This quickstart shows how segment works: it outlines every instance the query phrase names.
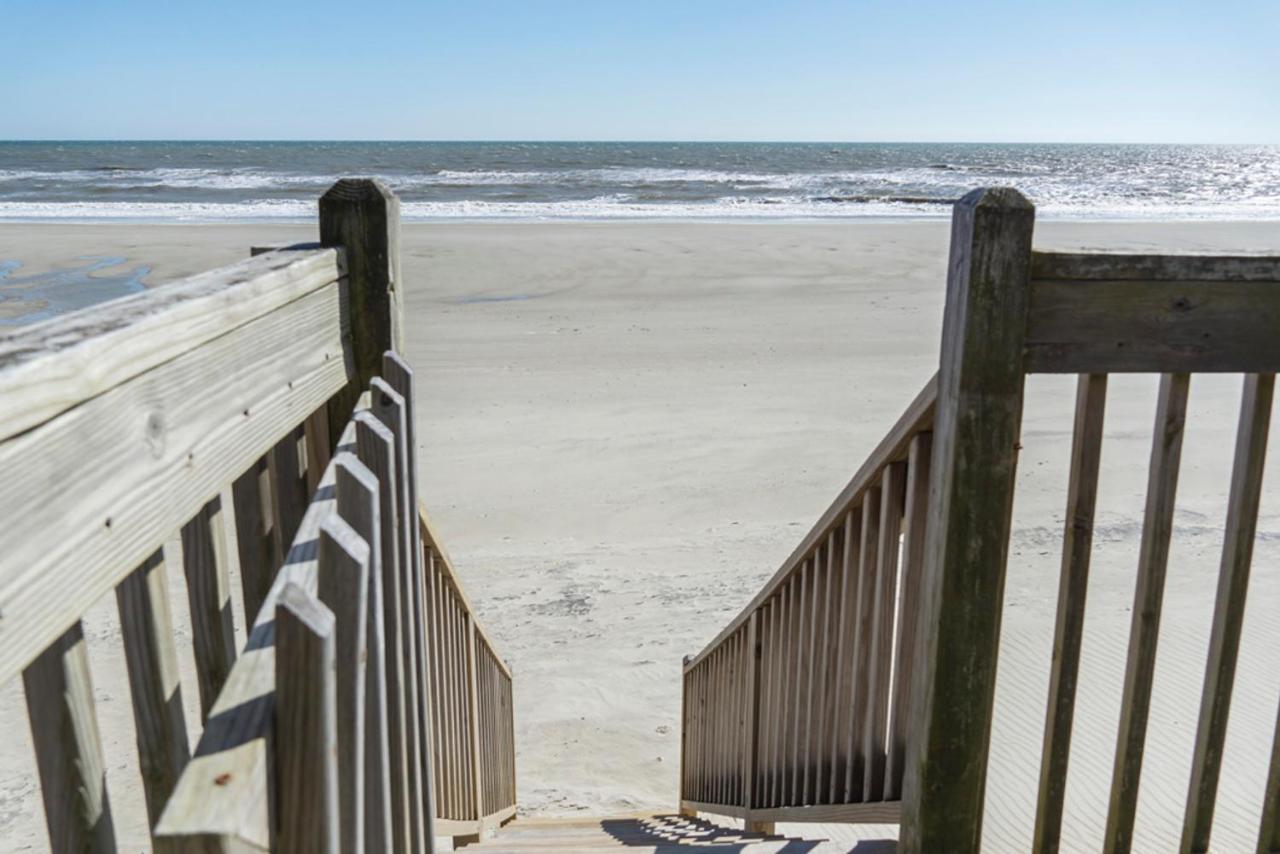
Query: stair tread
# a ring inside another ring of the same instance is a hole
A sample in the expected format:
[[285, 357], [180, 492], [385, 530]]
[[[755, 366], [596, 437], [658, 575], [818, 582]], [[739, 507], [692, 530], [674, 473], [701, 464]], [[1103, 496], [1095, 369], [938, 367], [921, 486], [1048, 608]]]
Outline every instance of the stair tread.
[[490, 854], [494, 852], [581, 852], [615, 852], [623, 850], [637, 854], [655, 853], [731, 851], [735, 854], [767, 854], [784, 851], [788, 854], [803, 854], [827, 849], [826, 840], [751, 833], [738, 829], [723, 827], [698, 819], [673, 815], [653, 815], [594, 819], [572, 818], [562, 820], [546, 819], [517, 820], [499, 830], [494, 836], [464, 847], [463, 851]]

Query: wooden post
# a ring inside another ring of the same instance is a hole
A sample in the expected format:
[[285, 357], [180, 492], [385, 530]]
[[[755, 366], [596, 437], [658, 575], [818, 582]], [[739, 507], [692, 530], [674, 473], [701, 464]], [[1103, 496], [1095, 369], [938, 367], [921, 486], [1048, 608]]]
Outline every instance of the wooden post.
[[266, 458], [259, 459], [232, 483], [231, 491], [246, 625], [249, 629], [253, 626], [273, 582], [273, 544], [267, 516], [264, 512], [264, 495], [270, 495], [270, 479]]
[[953, 218], [934, 444], [929, 531], [922, 602], [923, 634], [915, 669], [917, 682], [904, 785], [901, 844], [903, 852], [976, 852], [980, 849], [987, 759], [1024, 384], [1023, 354], [1029, 298], [1033, 207], [1016, 189], [998, 188], [972, 191], [957, 203]]
[[79, 854], [83, 852], [112, 852], [116, 851], [111, 808], [107, 791], [102, 745], [95, 714], [88, 658], [81, 624], [77, 622], [38, 656], [22, 673], [51, 849], [54, 854]]
[[339, 516], [332, 516], [320, 524], [318, 555], [318, 592], [320, 601], [334, 613], [336, 624], [337, 763], [340, 813], [341, 851], [359, 854], [364, 851], [364, 799], [365, 687], [367, 648], [367, 597], [370, 555], [369, 544]]
[[352, 382], [331, 400], [329, 436], [335, 440], [339, 437], [359, 395], [380, 372], [384, 351], [398, 349], [402, 339], [400, 304], [400, 206], [398, 198], [380, 182], [370, 179], [342, 179], [333, 185], [319, 201], [320, 241], [323, 246], [344, 247], [353, 359], [351, 370]]
[[343, 451], [334, 460], [337, 513], [344, 518], [369, 546], [369, 560], [366, 629], [369, 660], [366, 669], [366, 697], [364, 765], [365, 805], [365, 850], [373, 853], [391, 849], [392, 828], [389, 737], [388, 732], [385, 630], [381, 567], [381, 526], [378, 497], [379, 483], [373, 473], [352, 454]]
[[331, 611], [292, 582], [282, 590], [276, 608], [276, 714], [275, 755], [277, 784], [278, 848], [285, 854], [339, 854], [339, 814], [336, 757], [335, 655], [335, 620]]

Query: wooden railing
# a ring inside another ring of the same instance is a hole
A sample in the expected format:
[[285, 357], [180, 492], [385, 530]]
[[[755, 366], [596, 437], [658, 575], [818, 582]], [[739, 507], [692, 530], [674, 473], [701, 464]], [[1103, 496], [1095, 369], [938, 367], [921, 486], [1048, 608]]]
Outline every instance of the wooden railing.
[[[1190, 375], [1195, 372], [1242, 373], [1244, 386], [1225, 522], [1225, 535], [1181, 837], [1182, 851], [1208, 851], [1247, 593], [1276, 369], [1280, 367], [1280, 258], [1037, 253], [1030, 248], [1035, 209], [1014, 189], [971, 192], [955, 206], [939, 375], [920, 397], [764, 590], [684, 670], [683, 810], [739, 816], [756, 826], [779, 820], [901, 820], [900, 851], [979, 851], [1025, 377], [1033, 373], [1079, 374], [1055, 629], [1032, 848], [1047, 853], [1060, 847], [1094, 520], [1107, 375], [1116, 372], [1161, 374], [1125, 675], [1103, 847], [1113, 853], [1132, 849]], [[1262, 792], [1257, 851], [1280, 850], [1280, 728]]]
[[788, 559], [745, 609], [684, 667], [682, 809], [742, 817], [754, 830], [781, 821], [897, 821], [902, 781], [911, 656], [917, 633], [932, 429], [937, 384], [931, 380]]
[[[487, 642], [452, 672], [443, 662], [434, 613], [445, 613], [475, 623], [437, 542], [420, 537], [412, 411], [412, 373], [400, 359], [398, 199], [373, 181], [341, 181], [320, 202], [321, 244], [268, 252], [225, 268], [29, 327], [0, 340], [0, 458], [7, 480], [0, 501], [0, 682], [22, 675], [51, 848], [55, 852], [115, 850], [115, 831], [81, 617], [98, 598], [116, 593], [137, 738], [137, 758], [154, 846], [167, 850], [432, 851], [435, 777], [434, 749], [450, 764], [465, 746], [439, 740], [439, 696], [471, 695], [456, 720], [474, 735], [468, 756], [481, 757], [483, 791], [470, 802], [486, 814], [449, 813], [446, 832], [471, 833], [510, 817], [513, 807], [510, 674]], [[178, 531], [189, 605], [202, 734], [191, 756], [162, 543]], [[230, 578], [240, 575], [249, 642], [236, 650]]]

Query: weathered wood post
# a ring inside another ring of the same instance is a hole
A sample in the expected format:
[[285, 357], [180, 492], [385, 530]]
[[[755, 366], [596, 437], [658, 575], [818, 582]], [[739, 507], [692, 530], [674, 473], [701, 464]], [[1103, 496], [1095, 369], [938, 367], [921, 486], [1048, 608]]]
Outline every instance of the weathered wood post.
[[987, 761], [1024, 384], [1023, 351], [1027, 321], [1034, 208], [1024, 196], [1009, 187], [975, 190], [956, 203], [953, 219], [934, 439], [929, 528], [922, 602], [922, 639], [914, 672], [917, 679], [904, 786], [901, 843], [903, 852], [976, 852], [980, 849]]
[[402, 338], [400, 283], [400, 200], [386, 187], [374, 179], [340, 179], [322, 196], [319, 203], [320, 241], [323, 246], [344, 247], [347, 274], [349, 322], [352, 338], [353, 382], [330, 402], [328, 436], [337, 441], [359, 395], [381, 371], [383, 354], [389, 350], [399, 350]]

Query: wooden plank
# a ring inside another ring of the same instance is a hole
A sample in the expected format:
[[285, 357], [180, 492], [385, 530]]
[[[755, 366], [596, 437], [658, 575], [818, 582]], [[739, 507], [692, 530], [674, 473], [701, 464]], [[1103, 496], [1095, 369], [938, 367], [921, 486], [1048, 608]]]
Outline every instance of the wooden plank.
[[835, 714], [833, 720], [831, 773], [829, 784], [832, 801], [838, 803], [847, 801], [844, 784], [852, 758], [844, 734], [852, 728], [853, 692], [853, 649], [855, 644], [858, 585], [858, 552], [861, 540], [861, 512], [860, 508], [849, 511], [845, 518], [841, 555], [841, 591], [838, 630], [836, 641], [836, 669], [837, 673]]
[[757, 802], [755, 795], [755, 784], [758, 764], [760, 679], [759, 634], [760, 619], [758, 613], [752, 615], [748, 623], [743, 654], [743, 679], [745, 700], [744, 709], [745, 721], [741, 751], [742, 784], [740, 796], [743, 805], [749, 812]]
[[410, 492], [412, 460], [408, 440], [408, 422], [413, 418], [403, 397], [379, 377], [370, 382], [371, 411], [391, 432], [395, 438], [396, 498], [398, 505], [396, 538], [400, 552], [399, 567], [401, 590], [400, 602], [404, 672], [402, 681], [406, 708], [405, 729], [407, 736], [413, 850], [425, 848], [432, 817], [427, 814], [429, 785], [426, 779], [423, 711], [425, 706], [420, 679], [419, 657], [421, 653], [422, 623], [418, 605], [420, 590], [418, 583], [420, 564], [414, 553], [418, 539], [418, 527], [414, 519], [415, 507]]
[[1228, 504], [1220, 572], [1204, 682], [1181, 847], [1184, 852], [1208, 851], [1248, 587], [1258, 516], [1274, 390], [1275, 374], [1251, 374], [1245, 378]]
[[867, 710], [863, 740], [866, 762], [864, 766], [863, 801], [884, 800], [884, 784], [889, 722], [891, 660], [894, 629], [894, 613], [901, 527], [906, 487], [906, 462], [897, 462], [886, 467], [882, 480], [876, 578], [870, 616], [870, 643], [868, 647]]
[[955, 204], [935, 418], [931, 502], [922, 615], [925, 632], [916, 668], [921, 687], [909, 730], [900, 850], [907, 854], [923, 851], [975, 852], [980, 848], [987, 758], [998, 649], [1002, 599], [1022, 406], [1023, 366], [1034, 207], [1014, 189], [975, 190]]
[[410, 772], [411, 753], [408, 732], [409, 708], [404, 683], [406, 668], [404, 633], [408, 630], [402, 618], [403, 577], [400, 567], [402, 529], [399, 522], [400, 505], [394, 434], [369, 411], [355, 414], [357, 457], [378, 478], [381, 531], [379, 535], [386, 651], [387, 726], [389, 735], [393, 844], [396, 852], [415, 851], [412, 830], [415, 824], [411, 816], [415, 807], [411, 797]]
[[340, 851], [361, 854], [365, 849], [365, 731], [368, 590], [370, 566], [370, 545], [339, 514], [322, 521], [319, 532], [317, 593], [319, 601], [333, 613], [334, 629], [337, 758], [336, 769], [338, 793]]
[[1280, 342], [1272, 332], [1280, 323], [1280, 282], [1144, 281], [1105, 280], [1101, 281], [1045, 281], [1033, 283], [1026, 343], [1027, 372], [1072, 373], [1134, 372], [1244, 372], [1273, 370], [1280, 362]]
[[1280, 257], [1261, 255], [1219, 255], [1100, 253], [1066, 253], [1034, 251], [1032, 255], [1031, 275], [1033, 280], [1124, 280], [1145, 283], [1176, 280], [1197, 280], [1209, 282], [1280, 282]]
[[[0, 550], [7, 556], [0, 573], [0, 682], [13, 675], [99, 598], [106, 594], [219, 491], [252, 464], [293, 424], [293, 412], [314, 408], [345, 380], [339, 288], [333, 283], [81, 404], [49, 422], [0, 444], [0, 466], [6, 473], [6, 489], [0, 496], [0, 510], [7, 522], [0, 532]], [[49, 483], [76, 483], [75, 490], [47, 489]], [[261, 390], [246, 409], [245, 388]]]
[[825, 571], [825, 560], [821, 544], [815, 547], [812, 559], [810, 601], [806, 610], [807, 632], [807, 648], [805, 654], [809, 677], [804, 699], [804, 726], [801, 737], [802, 762], [801, 803], [812, 804], [813, 781], [816, 775], [814, 765], [816, 757], [815, 732], [818, 726], [815, 716], [815, 708], [821, 705], [819, 678], [823, 670], [819, 657], [818, 639], [820, 631], [819, 620], [820, 609], [819, 600], [826, 586]]
[[303, 426], [306, 454], [305, 486], [307, 495], [312, 494], [318, 486], [324, 471], [328, 466], [334, 450], [330, 435], [330, 419], [327, 403], [314, 411], [304, 422]]
[[485, 801], [483, 796], [482, 771], [481, 717], [478, 694], [477, 651], [477, 642], [471, 615], [466, 614], [466, 673], [469, 715], [468, 720], [471, 766], [471, 790], [475, 813], [477, 817], [485, 814]]
[[231, 603], [227, 545], [220, 498], [215, 498], [203, 506], [197, 514], [181, 530], [182, 557], [191, 614], [191, 625], [202, 721], [206, 719], [235, 661], [236, 649]]
[[77, 622], [42, 653], [23, 672], [24, 688], [51, 849], [54, 854], [78, 854], [85, 851], [114, 852], [116, 848], [110, 802], [107, 789], [101, 739], [96, 717], [88, 657], [81, 624]]
[[266, 457], [258, 459], [233, 481], [231, 491], [245, 618], [251, 624], [255, 620], [274, 578], [273, 546], [264, 499], [270, 497], [270, 487]]
[[850, 727], [847, 733], [849, 762], [846, 771], [844, 802], [865, 801], [864, 786], [869, 759], [865, 733], [871, 713], [871, 651], [876, 582], [879, 567], [881, 486], [877, 485], [865, 494], [862, 509], [861, 538], [859, 553], [858, 593], [851, 658], [853, 690]]
[[242, 261], [138, 293], [13, 330], [0, 341], [0, 395], [7, 403], [0, 415], [0, 440], [7, 440], [37, 426], [70, 409], [207, 344], [338, 280], [343, 274], [342, 254], [330, 248]]
[[364, 792], [364, 848], [371, 853], [389, 849], [393, 837], [392, 826], [390, 770], [390, 750], [387, 715], [387, 688], [385, 632], [381, 563], [381, 528], [378, 479], [353, 453], [343, 451], [333, 458], [337, 515], [346, 520], [369, 548], [365, 619], [368, 659], [365, 669]]
[[776, 590], [780, 587], [819, 541], [828, 536], [833, 527], [842, 524], [846, 513], [859, 502], [863, 493], [874, 481], [885, 464], [903, 458], [913, 435], [929, 428], [933, 422], [938, 379], [936, 375], [929, 380], [886, 435], [866, 459], [850, 481], [770, 579], [736, 617], [731, 621], [686, 665], [687, 669], [696, 666], [702, 657], [743, 624], [752, 612]]
[[335, 685], [335, 619], [332, 612], [299, 586], [290, 584], [281, 592], [276, 608], [275, 764], [278, 783], [279, 850], [285, 854], [337, 854], [340, 850]]
[[1034, 835], [1035, 851], [1057, 851], [1059, 844], [1066, 786], [1079, 661], [1082, 641], [1103, 432], [1107, 378], [1106, 374], [1086, 374], [1079, 377], [1077, 393], [1054, 641]]
[[806, 643], [810, 626], [808, 618], [809, 611], [810, 589], [812, 584], [811, 561], [805, 561], [798, 571], [798, 592], [795, 603], [795, 652], [796, 688], [794, 697], [793, 722], [790, 744], [791, 763], [788, 802], [798, 806], [802, 800], [801, 775], [803, 771], [803, 756], [802, 749], [803, 739], [806, 735], [803, 714], [804, 704], [809, 678], [809, 661]]
[[908, 479], [904, 520], [902, 579], [896, 640], [893, 709], [885, 776], [885, 800], [895, 800], [901, 797], [908, 724], [913, 697], [911, 692], [920, 631], [920, 592], [923, 574], [928, 510], [932, 433], [920, 433], [911, 440], [908, 462]]
[[141, 776], [149, 826], [154, 826], [190, 755], [169, 599], [167, 574], [162, 552], [158, 551], [117, 586], [116, 595], [133, 710]]
[[1161, 609], [1171, 535], [1189, 385], [1188, 374], [1164, 374], [1161, 381], [1150, 462], [1146, 502], [1119, 727], [1104, 845], [1107, 852], [1129, 851], [1131, 847], [1159, 631]]
[[[312, 593], [317, 589], [316, 543], [320, 521], [335, 512], [335, 469], [330, 465], [306, 514], [291, 552], [279, 572], [251, 630], [247, 642], [210, 714], [194, 754], [163, 812], [154, 834], [157, 847], [166, 850], [202, 850], [267, 851], [272, 847], [274, 818], [268, 809], [274, 790], [269, 771], [271, 761], [267, 750], [275, 720], [275, 608], [284, 585], [295, 584]], [[355, 446], [355, 424], [349, 424], [338, 445], [346, 447]]]
[[816, 773], [814, 803], [833, 803], [830, 779], [833, 768], [832, 745], [837, 741], [835, 723], [838, 699], [837, 695], [838, 673], [837, 665], [838, 623], [842, 580], [843, 528], [838, 526], [830, 533], [824, 552], [826, 585], [822, 605], [822, 624], [819, 634], [819, 655], [821, 663], [822, 687], [821, 715], [815, 737], [816, 752], [815, 765]]
[[290, 429], [268, 452], [267, 457], [272, 513], [272, 534], [274, 562], [278, 567], [292, 544], [302, 517], [306, 509], [308, 498], [305, 480], [299, 457], [299, 447], [300, 429]]
[[[901, 804], [897, 801], [863, 804], [849, 804], [793, 806], [756, 810], [752, 810], [752, 818], [761, 822], [778, 823], [857, 823], [890, 824], [899, 822], [901, 813]], [[681, 802], [681, 810], [689, 814], [706, 813], [743, 819], [744, 811], [742, 807], [715, 803], [687, 800]]]

